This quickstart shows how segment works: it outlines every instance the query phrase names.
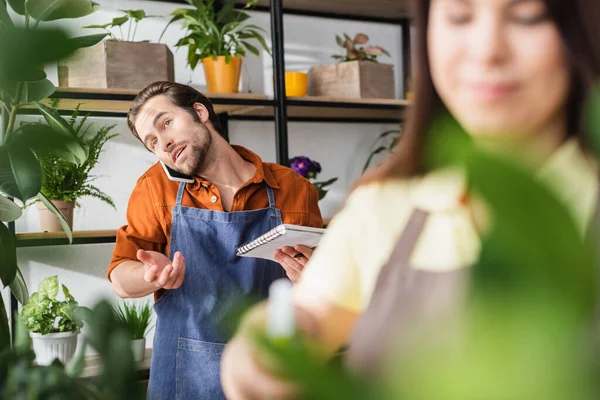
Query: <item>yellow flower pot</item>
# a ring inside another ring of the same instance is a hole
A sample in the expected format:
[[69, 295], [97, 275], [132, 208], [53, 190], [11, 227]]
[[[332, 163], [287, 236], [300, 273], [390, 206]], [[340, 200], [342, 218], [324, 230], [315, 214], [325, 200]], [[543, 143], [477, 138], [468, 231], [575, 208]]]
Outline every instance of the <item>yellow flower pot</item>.
[[228, 65], [225, 61], [225, 56], [218, 56], [214, 60], [210, 57], [202, 59], [208, 90], [211, 93], [238, 93], [239, 82], [241, 74], [242, 58], [240, 57], [232, 57]]
[[286, 72], [285, 74], [286, 96], [291, 97], [299, 97], [307, 95], [307, 90], [308, 74], [301, 72]]

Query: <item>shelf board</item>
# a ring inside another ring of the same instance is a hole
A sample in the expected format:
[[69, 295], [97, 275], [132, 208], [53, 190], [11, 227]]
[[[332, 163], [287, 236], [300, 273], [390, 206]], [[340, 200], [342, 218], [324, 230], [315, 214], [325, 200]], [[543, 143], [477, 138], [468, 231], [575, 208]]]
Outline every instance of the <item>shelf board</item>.
[[[408, 100], [394, 99], [359, 99], [307, 96], [303, 97], [290, 97], [286, 100], [288, 104], [287, 113], [289, 121], [322, 122], [354, 122], [395, 123], [404, 119], [404, 111], [410, 104]], [[128, 111], [132, 101], [138, 90], [117, 89], [58, 88], [53, 97], [61, 99], [59, 108], [63, 112], [71, 112], [79, 103], [81, 111], [114, 116], [124, 116]], [[274, 119], [274, 100], [262, 94], [239, 93], [239, 94], [210, 94], [216, 113], [228, 113], [232, 119], [241, 120], [264, 120], [268, 121]]]
[[[347, 99], [339, 98], [306, 96], [304, 97], [292, 97], [288, 98], [287, 116], [290, 121], [338, 122], [378, 122], [395, 123], [403, 120], [405, 110], [410, 104], [408, 100], [390, 99]], [[242, 110], [237, 110], [231, 113], [234, 119], [267, 119], [273, 117], [273, 107], [252, 107]]]
[[[35, 232], [33, 233], [20, 233], [16, 234], [16, 247], [34, 247], [58, 245], [69, 245], [66, 234], [63, 232]], [[93, 231], [73, 231], [73, 240], [72, 244], [87, 244], [114, 243], [116, 240], [116, 230], [97, 230]]]
[[[284, 13], [326, 17], [356, 19], [368, 21], [370, 20], [384, 22], [395, 22], [399, 20], [410, 16], [410, 1], [406, 0], [371, 0], [367, 1], [363, 0], [283, 0], [283, 5]], [[268, 10], [270, 2], [269, 0], [259, 0], [256, 8], [264, 11]], [[246, 0], [238, 0], [239, 3], [246, 3]]]
[[[59, 87], [51, 97], [60, 99], [60, 110], [74, 110], [77, 105], [81, 103], [80, 110], [84, 112], [127, 113], [131, 107], [131, 103], [140, 90], [133, 89], [123, 89], [69, 88]], [[239, 111], [249, 107], [262, 106], [273, 106], [273, 100], [264, 95], [244, 93], [237, 94], [210, 94], [209, 97], [214, 106], [215, 112], [219, 113]]]

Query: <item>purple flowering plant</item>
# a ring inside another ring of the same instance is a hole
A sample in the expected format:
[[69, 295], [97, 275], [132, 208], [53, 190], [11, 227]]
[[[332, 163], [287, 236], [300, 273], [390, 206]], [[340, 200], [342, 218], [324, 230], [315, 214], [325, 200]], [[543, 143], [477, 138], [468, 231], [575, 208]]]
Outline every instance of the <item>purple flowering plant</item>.
[[328, 191], [325, 188], [338, 180], [338, 178], [333, 178], [326, 181], [318, 182], [313, 181], [322, 170], [320, 163], [305, 156], [297, 156], [299, 157], [294, 157], [289, 160], [289, 164], [290, 168], [300, 175], [309, 180], [317, 190], [319, 194], [319, 200], [323, 199]]

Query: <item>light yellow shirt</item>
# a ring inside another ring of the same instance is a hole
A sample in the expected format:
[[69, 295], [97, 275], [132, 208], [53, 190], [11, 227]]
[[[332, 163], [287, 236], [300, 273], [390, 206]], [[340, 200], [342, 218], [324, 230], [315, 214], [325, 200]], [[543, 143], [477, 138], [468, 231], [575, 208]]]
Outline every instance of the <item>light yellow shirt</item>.
[[[335, 216], [321, 242], [303, 273], [296, 290], [296, 298], [299, 305], [321, 299], [357, 313], [362, 312], [368, 304], [381, 268], [388, 260], [400, 234], [404, 229], [413, 211], [417, 208], [429, 212], [429, 216], [410, 259], [411, 267], [418, 269], [442, 272], [474, 265], [479, 255], [481, 243], [468, 209], [459, 201], [465, 186], [465, 176], [458, 170], [447, 169], [432, 172], [423, 177], [374, 183], [360, 187], [351, 194], [343, 210]], [[583, 233], [594, 212], [598, 193], [597, 165], [585, 156], [577, 143], [571, 140], [562, 145], [546, 162], [537, 174], [568, 206]]]

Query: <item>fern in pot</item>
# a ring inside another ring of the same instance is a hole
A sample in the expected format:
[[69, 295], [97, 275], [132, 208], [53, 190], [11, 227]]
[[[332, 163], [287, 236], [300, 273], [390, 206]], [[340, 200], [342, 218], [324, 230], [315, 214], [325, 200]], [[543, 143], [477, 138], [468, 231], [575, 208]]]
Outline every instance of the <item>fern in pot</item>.
[[131, 345], [135, 362], [141, 362], [145, 359], [146, 340], [146, 336], [150, 329], [150, 324], [152, 316], [152, 309], [150, 305], [146, 303], [142, 304], [129, 304], [124, 302], [119, 306], [113, 308], [114, 315], [117, 321], [128, 330], [132, 338]]
[[[95, 197], [115, 208], [114, 201], [91, 182], [98, 177], [91, 175], [91, 171], [97, 165], [100, 154], [104, 145], [119, 134], [111, 134], [111, 130], [117, 125], [105, 125], [97, 130], [93, 129], [93, 124], [87, 124], [87, 115], [78, 121], [79, 113], [79, 106], [77, 106], [69, 120], [68, 123], [75, 137], [86, 153], [86, 158], [78, 164], [65, 160], [60, 154], [54, 153], [36, 154], [43, 172], [43, 180], [41, 192], [58, 208], [66, 220], [70, 230], [73, 226], [73, 211], [75, 206], [79, 206], [78, 199], [85, 196]], [[55, 232], [63, 230], [57, 217], [47, 209], [44, 203], [38, 201], [37, 206], [40, 218], [41, 231]], [[58, 109], [58, 100], [54, 100], [52, 104], [54, 110]]]
[[39, 284], [37, 292], [33, 293], [22, 309], [20, 315], [30, 333], [38, 365], [49, 365], [56, 359], [65, 364], [69, 362], [75, 353], [77, 345], [77, 337], [83, 324], [82, 320], [77, 315], [78, 304], [67, 288], [63, 283], [62, 289], [64, 300], [58, 300], [59, 288], [58, 276], [52, 276], [45, 279]]

